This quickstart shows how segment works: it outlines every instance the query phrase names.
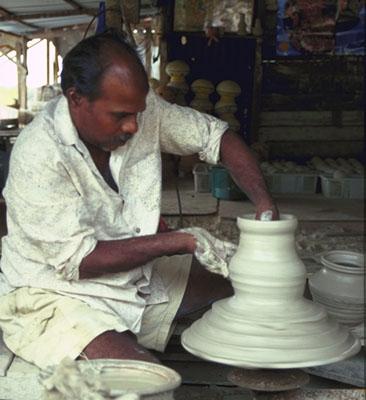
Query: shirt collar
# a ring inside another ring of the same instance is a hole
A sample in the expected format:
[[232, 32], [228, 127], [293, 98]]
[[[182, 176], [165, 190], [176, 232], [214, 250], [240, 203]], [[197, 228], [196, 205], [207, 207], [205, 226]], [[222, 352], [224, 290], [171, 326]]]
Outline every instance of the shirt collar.
[[65, 145], [80, 145], [81, 141], [75, 126], [72, 121], [67, 100], [65, 96], [61, 95], [55, 107], [54, 116], [54, 127], [55, 133], [59, 141]]

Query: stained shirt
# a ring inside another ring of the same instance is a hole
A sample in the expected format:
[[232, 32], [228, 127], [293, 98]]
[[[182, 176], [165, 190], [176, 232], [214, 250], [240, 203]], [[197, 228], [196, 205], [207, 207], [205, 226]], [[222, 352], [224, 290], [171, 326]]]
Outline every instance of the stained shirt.
[[80, 139], [71, 119], [66, 98], [61, 96], [48, 103], [43, 112], [21, 131], [12, 151], [8, 178], [3, 194], [6, 201], [8, 233], [2, 240], [2, 251], [0, 281], [0, 295], [19, 287], [27, 286], [48, 289], [81, 299], [92, 306], [118, 316], [123, 326], [135, 333], [139, 331], [142, 313], [147, 304], [158, 304], [169, 300], [161, 280], [157, 274], [152, 274], [153, 261], [130, 271], [104, 275], [96, 278], [79, 280], [79, 266], [84, 257], [93, 251], [98, 241], [117, 240], [156, 233], [160, 216], [161, 196], [161, 151], [179, 155], [199, 154], [201, 160], [214, 164], [218, 162], [221, 137], [227, 128], [227, 123], [189, 108], [170, 104], [150, 91], [146, 100], [146, 109], [137, 116], [139, 129], [126, 144], [110, 153], [110, 170], [119, 191], [114, 191], [105, 181], [96, 167], [87, 148]]

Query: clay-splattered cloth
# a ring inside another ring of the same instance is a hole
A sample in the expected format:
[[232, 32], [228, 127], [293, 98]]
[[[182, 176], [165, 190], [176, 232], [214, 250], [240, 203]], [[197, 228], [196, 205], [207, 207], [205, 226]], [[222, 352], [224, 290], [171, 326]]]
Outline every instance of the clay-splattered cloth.
[[218, 161], [221, 136], [227, 128], [227, 124], [211, 116], [199, 113], [191, 109], [169, 104], [150, 91], [147, 98], [147, 109], [138, 116], [139, 130], [125, 145], [112, 152], [110, 160], [111, 173], [118, 187], [118, 193], [112, 190], [99, 173], [86, 147], [79, 138], [70, 116], [66, 99], [62, 96], [50, 102], [43, 111], [20, 133], [11, 155], [9, 176], [3, 193], [7, 204], [8, 235], [3, 238], [0, 280], [0, 295], [19, 287], [27, 286], [52, 290], [81, 299], [91, 306], [117, 316], [126, 329], [136, 333], [140, 328], [142, 315], [146, 304], [158, 304], [168, 301], [166, 290], [159, 276], [152, 273], [153, 262], [127, 272], [111, 274], [92, 279], [79, 280], [79, 266], [83, 258], [92, 252], [99, 240], [115, 240], [156, 233], [160, 215], [161, 193], [161, 151], [182, 155], [199, 153], [200, 159], [212, 164]]

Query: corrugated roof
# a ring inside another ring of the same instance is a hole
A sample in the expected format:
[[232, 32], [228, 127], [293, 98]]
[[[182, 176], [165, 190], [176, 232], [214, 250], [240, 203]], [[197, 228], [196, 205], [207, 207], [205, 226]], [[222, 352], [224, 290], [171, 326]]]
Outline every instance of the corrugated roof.
[[[8, 32], [20, 35], [32, 34], [45, 29], [52, 29], [89, 23], [93, 17], [98, 11], [100, 0], [0, 0], [0, 31]], [[141, 0], [141, 16], [157, 14], [156, 0]]]
[[93, 17], [97, 12], [99, 5], [99, 0], [76, 0], [12, 0], [8, 1], [4, 0], [0, 0], [0, 30], [13, 33], [20, 35], [29, 34], [46, 29], [51, 29], [89, 23]]

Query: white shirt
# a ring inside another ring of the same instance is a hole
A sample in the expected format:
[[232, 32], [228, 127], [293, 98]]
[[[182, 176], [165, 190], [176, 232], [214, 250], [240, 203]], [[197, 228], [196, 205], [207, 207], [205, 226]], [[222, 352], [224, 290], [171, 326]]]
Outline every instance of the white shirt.
[[66, 98], [62, 96], [48, 103], [44, 111], [22, 130], [12, 151], [8, 179], [3, 193], [7, 206], [8, 233], [2, 240], [2, 250], [0, 284], [0, 295], [8, 292], [17, 287], [27, 286], [53, 290], [81, 299], [92, 306], [117, 315], [125, 327], [135, 333], [140, 329], [141, 317], [146, 304], [156, 304], [170, 300], [158, 275], [152, 273], [153, 262], [126, 272], [105, 275], [97, 278], [79, 280], [79, 266], [83, 258], [93, 251], [99, 240], [116, 240], [156, 233], [160, 216], [161, 194], [161, 151], [181, 155], [199, 153], [201, 160], [214, 164], [218, 161], [221, 136], [227, 128], [226, 123], [211, 116], [199, 113], [189, 108], [169, 104], [150, 91], [147, 97], [147, 107], [138, 117], [139, 131], [123, 146], [113, 151], [110, 158], [110, 169], [118, 188], [118, 193], [110, 188], [97, 169], [86, 147], [79, 138], [70, 116]]

